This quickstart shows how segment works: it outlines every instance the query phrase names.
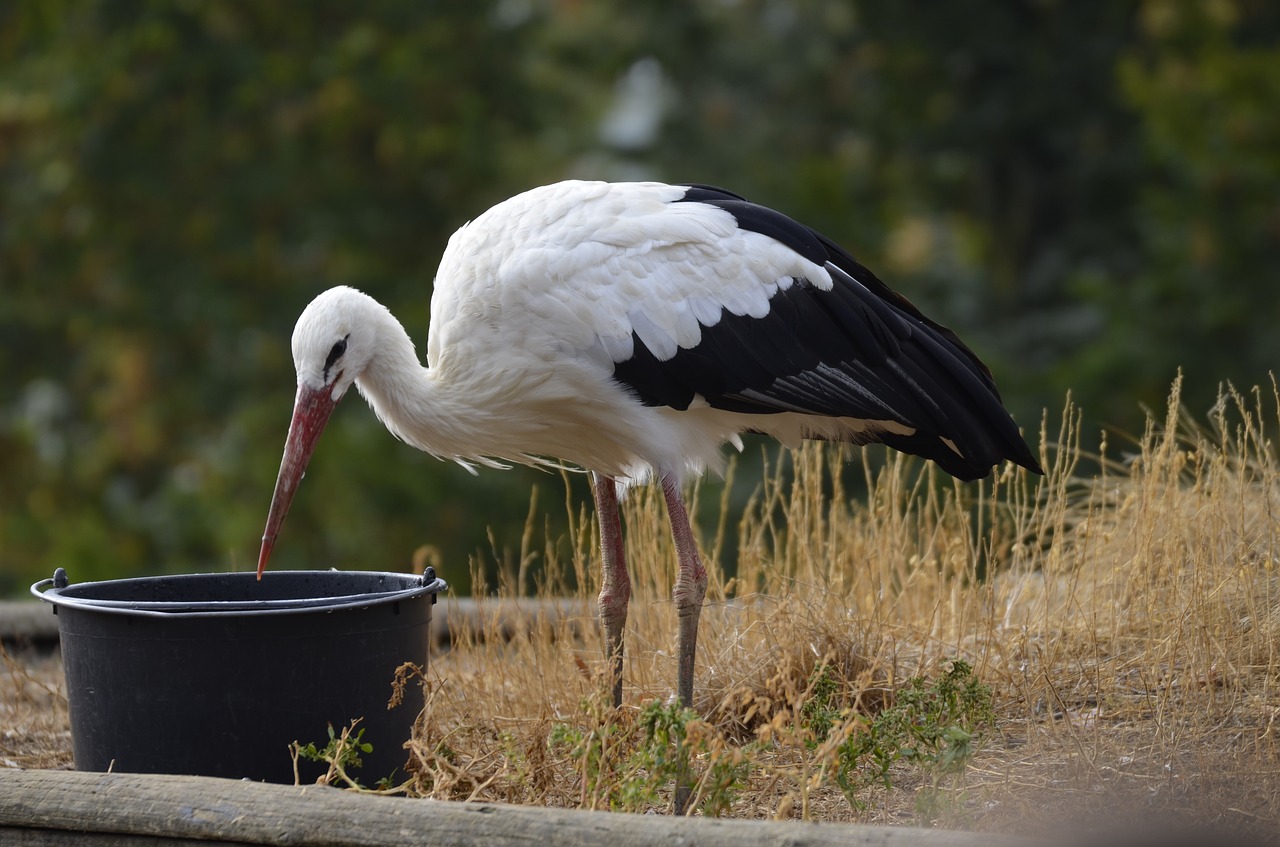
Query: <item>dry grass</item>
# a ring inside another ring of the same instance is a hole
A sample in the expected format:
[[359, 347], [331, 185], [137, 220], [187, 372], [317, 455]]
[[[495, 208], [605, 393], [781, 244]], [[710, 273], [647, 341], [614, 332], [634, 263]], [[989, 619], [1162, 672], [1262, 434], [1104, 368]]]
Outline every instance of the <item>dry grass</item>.
[[[725, 583], [714, 566], [700, 642], [697, 707], [714, 739], [751, 761], [751, 776], [730, 807], [731, 815], [920, 823], [916, 800], [927, 778], [906, 765], [894, 770], [891, 789], [869, 793], [858, 809], [824, 776], [822, 751], [802, 743], [800, 711], [817, 666], [837, 669], [844, 702], [874, 714], [911, 675], [933, 677], [948, 658], [965, 658], [994, 693], [998, 722], [936, 820], [949, 825], [1009, 830], [1079, 820], [1183, 819], [1265, 833], [1280, 828], [1280, 585], [1277, 581], [1280, 471], [1267, 430], [1280, 420], [1276, 391], [1225, 395], [1208, 426], [1180, 417], [1176, 385], [1165, 421], [1154, 420], [1123, 461], [1109, 460], [1087, 479], [1076, 472], [1085, 454], [1075, 413], [1069, 411], [1054, 438], [1042, 432], [1044, 479], [1009, 469], [979, 485], [950, 484], [919, 463], [899, 457], [868, 477], [869, 497], [851, 498], [839, 485], [842, 451], [816, 444], [789, 456], [769, 476], [738, 529], [738, 576]], [[580, 763], [547, 747], [548, 734], [558, 723], [589, 730], [612, 720], [626, 730], [645, 701], [669, 699], [674, 682], [673, 551], [657, 493], [640, 489], [626, 503], [627, 544], [635, 591], [628, 629], [623, 715], [602, 710], [600, 643], [588, 620], [596, 583], [590, 521], [578, 515], [571, 554], [554, 545], [532, 551], [527, 536], [520, 562], [541, 556], [547, 597], [580, 584], [578, 620], [540, 623], [508, 643], [486, 638], [462, 643], [432, 665], [430, 723], [416, 748], [423, 770], [413, 789], [432, 796], [571, 806], [600, 804], [600, 791], [584, 791]], [[515, 568], [491, 595], [510, 598], [521, 578]], [[705, 545], [714, 564], [730, 526]]]
[[[732, 797], [726, 814], [747, 818], [803, 817], [1027, 832], [1138, 821], [1191, 822], [1268, 836], [1280, 830], [1280, 510], [1280, 466], [1268, 431], [1280, 421], [1280, 399], [1274, 385], [1243, 395], [1228, 390], [1208, 423], [1197, 425], [1180, 414], [1175, 384], [1164, 421], [1153, 420], [1125, 459], [1109, 458], [1085, 478], [1076, 465], [1114, 450], [1084, 451], [1076, 414], [1069, 409], [1056, 433], [1041, 433], [1045, 479], [1007, 468], [990, 482], [954, 485], [920, 463], [899, 457], [866, 476], [869, 496], [850, 497], [835, 471], [858, 456], [817, 444], [778, 460], [738, 528], [725, 526], [704, 545], [712, 574], [699, 645], [696, 735], [703, 751], [694, 771], [731, 760], [750, 765], [748, 780]], [[603, 706], [601, 645], [590, 615], [598, 581], [590, 517], [575, 510], [570, 537], [538, 546], [532, 529], [501, 584], [475, 592], [497, 605], [518, 598], [536, 559], [539, 597], [574, 597], [579, 611], [500, 638], [496, 614], [489, 632], [463, 638], [429, 668], [429, 710], [413, 749], [412, 794], [557, 806], [607, 806], [608, 788], [584, 779], [582, 761], [547, 741], [556, 726], [608, 734], [620, 762], [638, 742], [637, 717], [646, 702], [669, 699], [675, 680], [673, 584], [675, 558], [658, 494], [639, 489], [626, 502], [627, 551], [635, 586], [627, 632], [624, 707], [617, 714]], [[935, 678], [950, 659], [963, 658], [993, 692], [996, 720], [962, 778], [935, 789], [928, 773], [913, 765], [895, 765], [888, 788], [867, 789], [852, 805], [830, 779], [831, 753], [806, 732], [803, 711], [819, 667], [838, 683], [838, 701], [855, 713], [876, 714], [911, 676]], [[11, 665], [2, 707], [22, 715], [23, 702], [45, 702]], [[737, 532], [737, 577], [725, 582], [716, 564], [729, 532]], [[926, 794], [935, 802], [922, 817], [917, 801]], [[66, 719], [54, 704], [50, 721]]]
[[0, 643], [0, 767], [24, 767], [59, 768], [71, 766], [71, 741], [61, 665], [57, 659], [25, 648], [10, 648]]

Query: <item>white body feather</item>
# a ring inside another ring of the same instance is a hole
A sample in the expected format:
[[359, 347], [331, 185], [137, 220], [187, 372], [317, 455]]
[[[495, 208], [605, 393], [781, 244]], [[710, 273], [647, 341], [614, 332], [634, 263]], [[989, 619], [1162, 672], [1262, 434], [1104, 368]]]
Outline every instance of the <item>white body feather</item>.
[[[613, 365], [631, 356], [633, 331], [661, 361], [697, 344], [704, 326], [713, 326], [724, 312], [759, 317], [768, 313], [770, 297], [799, 277], [824, 290], [832, 285], [829, 272], [770, 237], [739, 228], [729, 212], [700, 202], [675, 203], [687, 189], [658, 183], [564, 182], [527, 191], [495, 206], [452, 235], [435, 279], [426, 369], [421, 368], [407, 335], [387, 310], [354, 289], [339, 287], [318, 297], [299, 320], [293, 344], [300, 377], [319, 385], [321, 376], [303, 368], [353, 327], [377, 329], [363, 368], [359, 368], [362, 339], [352, 335], [345, 366], [359, 370], [354, 382], [391, 432], [417, 448], [465, 464], [560, 464], [595, 470], [625, 483], [643, 480], [653, 472], [676, 477], [724, 467], [721, 446], [749, 427], [791, 444], [808, 435], [853, 438], [870, 426], [898, 428], [897, 424], [794, 414], [744, 415], [695, 402], [687, 411], [645, 404], [612, 377]], [[335, 391], [345, 391], [350, 379], [335, 383]]]

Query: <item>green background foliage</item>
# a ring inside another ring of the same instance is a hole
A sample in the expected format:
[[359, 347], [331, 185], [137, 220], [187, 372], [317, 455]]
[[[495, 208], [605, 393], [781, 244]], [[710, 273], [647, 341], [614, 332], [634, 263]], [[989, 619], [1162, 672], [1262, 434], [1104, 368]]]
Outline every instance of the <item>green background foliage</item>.
[[[1280, 359], [1276, 278], [1280, 248], [1280, 7], [1263, 0], [1023, 0], [1009, 3], [545, 0], [341, 3], [17, 0], [0, 6], [0, 596], [65, 566], [77, 581], [154, 572], [252, 567], [294, 395], [288, 340], [294, 318], [317, 292], [337, 283], [358, 286], [387, 303], [424, 347], [434, 266], [451, 231], [506, 195], [560, 178], [649, 178], [719, 184], [791, 214], [830, 235], [969, 342], [992, 367], [1011, 408], [1031, 433], [1070, 388], [1091, 426], [1133, 431], [1182, 367], [1192, 413], [1208, 408], [1221, 380], [1259, 384]], [[465, 556], [489, 543], [516, 544], [533, 482], [559, 498], [559, 479], [527, 470], [473, 476], [395, 443], [357, 400], [340, 407], [287, 522], [273, 565], [404, 569], [418, 546], [436, 545], [452, 582], [465, 582]]]

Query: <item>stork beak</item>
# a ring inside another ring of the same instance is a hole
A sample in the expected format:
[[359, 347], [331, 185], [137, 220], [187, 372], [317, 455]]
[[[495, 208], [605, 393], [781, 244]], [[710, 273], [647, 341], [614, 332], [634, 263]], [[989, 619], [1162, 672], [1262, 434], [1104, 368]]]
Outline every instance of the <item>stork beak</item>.
[[299, 385], [284, 452], [264, 532], [256, 576], [261, 579], [279, 531], [320, 436], [340, 397], [335, 400], [331, 386], [317, 390], [304, 385]]

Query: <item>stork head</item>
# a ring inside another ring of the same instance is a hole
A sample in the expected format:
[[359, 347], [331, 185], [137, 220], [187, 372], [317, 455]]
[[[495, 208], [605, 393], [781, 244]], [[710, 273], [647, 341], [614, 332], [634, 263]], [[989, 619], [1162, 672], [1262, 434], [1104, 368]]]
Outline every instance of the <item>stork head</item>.
[[372, 359], [376, 348], [379, 323], [373, 316], [383, 308], [371, 298], [354, 289], [343, 286], [329, 289], [315, 298], [300, 315], [292, 335], [292, 349], [297, 375], [297, 390], [291, 422], [262, 540], [257, 573], [261, 579], [280, 528], [321, 434], [333, 410], [349, 388], [363, 373]]

